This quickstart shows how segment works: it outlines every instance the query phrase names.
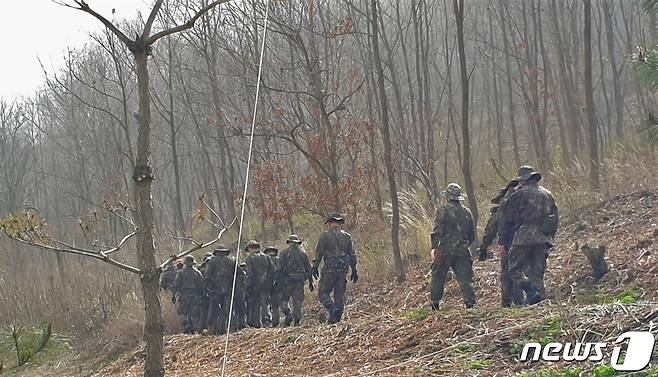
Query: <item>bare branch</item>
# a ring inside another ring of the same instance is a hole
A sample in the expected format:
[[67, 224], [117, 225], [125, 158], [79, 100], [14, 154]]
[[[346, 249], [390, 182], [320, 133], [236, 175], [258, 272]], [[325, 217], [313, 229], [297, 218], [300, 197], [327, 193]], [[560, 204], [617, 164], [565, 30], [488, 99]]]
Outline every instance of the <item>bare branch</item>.
[[144, 27], [142, 38], [145, 40], [149, 35], [151, 31], [152, 26], [164, 0], [157, 0], [153, 7]]
[[170, 263], [178, 259], [190, 254], [195, 251], [211, 246], [219, 242], [221, 238], [225, 231], [229, 229], [235, 222], [237, 218], [234, 218], [232, 222], [228, 226], [221, 229], [218, 234], [214, 239], [204, 243], [200, 243], [196, 242], [195, 246], [180, 253], [172, 255], [163, 262], [160, 266], [161, 269], [163, 269]]
[[35, 241], [31, 241], [19, 238], [10, 237], [11, 239], [24, 244], [55, 252], [73, 254], [97, 259], [124, 270], [137, 274], [142, 274], [141, 270], [137, 268], [120, 262], [101, 253], [82, 251], [78, 250], [78, 248], [65, 248], [52, 246], [40, 243]]
[[166, 36], [186, 30], [192, 28], [197, 20], [203, 15], [209, 11], [216, 6], [225, 3], [229, 2], [231, 0], [215, 0], [204, 7], [200, 10], [189, 20], [183, 24], [161, 31], [151, 36], [146, 39], [146, 44], [151, 45], [161, 38]]
[[74, 0], [75, 4], [77, 4], [77, 7], [66, 3], [66, 2], [58, 0], [53, 0], [53, 2], [63, 6], [82, 11], [91, 15], [104, 24], [107, 29], [108, 29], [120, 39], [128, 48], [132, 50], [135, 42], [131, 40], [110, 21], [89, 7], [89, 5], [83, 0]]

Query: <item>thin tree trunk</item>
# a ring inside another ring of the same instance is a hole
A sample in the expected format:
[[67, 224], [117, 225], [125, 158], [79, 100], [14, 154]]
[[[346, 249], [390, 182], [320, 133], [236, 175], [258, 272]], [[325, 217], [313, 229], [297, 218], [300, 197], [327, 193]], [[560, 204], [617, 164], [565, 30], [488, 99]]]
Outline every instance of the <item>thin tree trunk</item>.
[[590, 169], [591, 190], [597, 191], [600, 187], [599, 178], [599, 164], [598, 135], [595, 114], [593, 94], [592, 75], [591, 37], [591, 0], [583, 0], [584, 4], [584, 54], [585, 86], [586, 108], [589, 129]]
[[375, 67], [377, 73], [378, 89], [380, 97], [380, 112], [382, 124], [381, 129], [384, 144], [385, 162], [392, 208], [391, 235], [395, 272], [399, 282], [405, 280], [405, 273], [402, 261], [399, 241], [400, 219], [399, 203], [395, 175], [392, 158], [392, 148], [390, 135], [390, 131], [388, 103], [388, 98], [386, 93], [383, 68], [380, 57], [378, 41], [378, 13], [377, 6], [378, 0], [371, 0], [372, 24], [372, 41]]
[[463, 28], [464, 16], [464, 0], [453, 0], [454, 9], [457, 27], [457, 38], [459, 57], [462, 92], [462, 101], [461, 122], [463, 146], [463, 169], [466, 192], [468, 196], [469, 206], [473, 214], [474, 223], [477, 224], [478, 216], [477, 202], [475, 196], [471, 168], [471, 147], [469, 127], [469, 79], [467, 70], [464, 43], [464, 32]]
[[163, 354], [163, 340], [164, 330], [159, 294], [159, 269], [156, 261], [153, 228], [152, 182], [153, 176], [150, 158], [150, 101], [148, 69], [147, 65], [148, 53], [143, 41], [138, 40], [134, 55], [137, 75], [139, 100], [139, 122], [136, 161], [133, 177], [134, 181], [134, 196], [136, 213], [137, 237], [137, 252], [139, 268], [144, 272], [140, 278], [145, 306], [145, 314], [144, 337], [146, 357], [144, 369], [144, 377], [159, 377], [164, 376]]
[[171, 37], [168, 37], [168, 80], [167, 84], [169, 105], [168, 114], [168, 121], [170, 128], [170, 140], [172, 156], [172, 161], [174, 173], [175, 196], [174, 199], [174, 212], [176, 227], [177, 231], [183, 231], [185, 227], [184, 217], [182, 208], [181, 189], [180, 163], [177, 146], [177, 130], [175, 125], [174, 110], [173, 76], [173, 55]]

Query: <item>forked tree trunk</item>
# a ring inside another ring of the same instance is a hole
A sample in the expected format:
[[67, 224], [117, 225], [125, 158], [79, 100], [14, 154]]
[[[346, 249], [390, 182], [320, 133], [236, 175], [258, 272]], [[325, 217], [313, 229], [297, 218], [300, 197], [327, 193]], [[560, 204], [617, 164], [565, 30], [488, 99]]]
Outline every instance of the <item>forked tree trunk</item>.
[[147, 65], [148, 51], [143, 41], [137, 40], [134, 54], [137, 76], [139, 103], [139, 124], [135, 166], [133, 175], [134, 185], [134, 197], [136, 213], [136, 224], [139, 232], [137, 236], [137, 251], [139, 268], [144, 272], [140, 279], [145, 306], [144, 338], [146, 357], [144, 369], [144, 377], [159, 377], [164, 376], [163, 354], [163, 340], [164, 330], [159, 293], [159, 272], [156, 260], [153, 232], [153, 209], [151, 193], [153, 176], [150, 158], [150, 102], [148, 69]]

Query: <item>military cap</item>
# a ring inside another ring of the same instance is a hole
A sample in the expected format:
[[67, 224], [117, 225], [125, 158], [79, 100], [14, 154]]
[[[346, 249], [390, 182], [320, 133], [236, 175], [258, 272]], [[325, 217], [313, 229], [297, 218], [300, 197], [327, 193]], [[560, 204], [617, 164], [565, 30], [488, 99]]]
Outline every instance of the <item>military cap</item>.
[[448, 199], [461, 201], [465, 200], [465, 196], [462, 192], [461, 186], [455, 183], [450, 183], [447, 187], [445, 191], [442, 192], [442, 195], [446, 196]]
[[227, 246], [223, 245], [218, 245], [213, 251], [213, 253], [230, 253], [230, 249]]
[[340, 214], [336, 212], [333, 212], [328, 215], [326, 219], [325, 224], [327, 223], [334, 222], [341, 224], [345, 221], [343, 216]]
[[186, 255], [184, 259], [184, 264], [188, 266], [194, 265], [198, 263], [196, 261], [194, 257], [195, 256], [190, 255]]
[[529, 181], [531, 180], [538, 181], [542, 179], [542, 175], [538, 172], [535, 171], [533, 167], [528, 165], [524, 165], [519, 168], [517, 172], [517, 179], [523, 181]]
[[251, 240], [246, 244], [245, 249], [246, 250], [248, 250], [253, 247], [260, 249], [261, 245], [258, 241], [254, 240]]
[[264, 249], [264, 253], [270, 255], [278, 255], [278, 248], [277, 248], [273, 246], [269, 246]]
[[292, 234], [290, 236], [289, 234], [287, 241], [286, 239], [286, 243], [292, 243], [301, 244], [302, 242], [302, 241], [298, 235]]

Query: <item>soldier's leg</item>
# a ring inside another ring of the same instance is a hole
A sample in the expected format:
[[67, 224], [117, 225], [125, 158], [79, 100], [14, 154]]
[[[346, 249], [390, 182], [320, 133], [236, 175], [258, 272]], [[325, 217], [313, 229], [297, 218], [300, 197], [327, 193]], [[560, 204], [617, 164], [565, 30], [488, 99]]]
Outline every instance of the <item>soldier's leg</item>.
[[469, 254], [461, 256], [453, 257], [452, 264], [452, 268], [455, 274], [455, 276], [460, 286], [465, 305], [467, 308], [471, 308], [475, 305], [476, 299], [473, 284], [473, 277], [472, 260]]
[[540, 245], [533, 245], [532, 249], [529, 253], [528, 263], [525, 270], [527, 276], [537, 289], [542, 299], [546, 297], [546, 293], [544, 281], [544, 278], [548, 253], [548, 244], [542, 244]]
[[284, 327], [290, 326], [293, 320], [293, 319], [290, 307], [288, 303], [290, 301], [292, 294], [292, 290], [293, 284], [289, 283], [282, 288], [282, 294], [281, 299], [283, 312], [285, 316], [284, 323]]
[[510, 307], [514, 303], [518, 304], [515, 300], [515, 292], [508, 270], [508, 255], [501, 256], [500, 271], [500, 277], [501, 299], [501, 305], [504, 307]]
[[335, 272], [331, 272], [323, 271], [320, 277], [318, 292], [319, 298], [320, 303], [325, 307], [331, 317], [335, 309], [334, 302], [331, 297], [332, 292], [334, 287], [334, 283], [338, 274]]
[[261, 298], [258, 292], [249, 292], [247, 296], [247, 312], [248, 310], [247, 320], [249, 327], [260, 328], [261, 326], [261, 321], [260, 302]]
[[221, 335], [225, 334], [228, 329], [228, 323], [230, 307], [230, 293], [225, 293], [218, 297], [219, 315], [217, 329], [218, 327], [218, 334]]
[[199, 308], [200, 312], [200, 318], [199, 331], [202, 332], [203, 330], [208, 328], [208, 317], [207, 317], [209, 310], [209, 302], [210, 300], [208, 295], [204, 295], [202, 298], [201, 303]]
[[234, 297], [233, 312], [235, 319], [235, 323], [238, 329], [242, 329], [246, 327], [246, 318], [247, 314], [246, 297], [244, 291], [240, 290], [236, 290]]
[[432, 307], [434, 310], [438, 310], [444, 291], [444, 287], [448, 271], [450, 267], [450, 256], [448, 255], [439, 253], [438, 260], [432, 266], [430, 284], [430, 295], [432, 303]]
[[271, 327], [271, 316], [270, 309], [271, 297], [269, 291], [262, 290], [260, 298], [261, 322], [263, 327]]
[[344, 273], [339, 273], [336, 279], [334, 287], [334, 302], [335, 310], [334, 314], [336, 322], [341, 322], [344, 310], [345, 300], [345, 296], [347, 283], [346, 274]]
[[270, 297], [271, 321], [272, 327], [278, 327], [280, 320], [280, 305], [281, 293], [279, 289], [274, 289]]
[[181, 295], [179, 303], [179, 311], [178, 309], [179, 317], [183, 324], [184, 329], [184, 333], [188, 334], [193, 332], [193, 327], [191, 317], [190, 315], [191, 313], [193, 301], [193, 296], [187, 295]]
[[536, 286], [525, 276], [524, 272], [527, 268], [529, 260], [530, 252], [532, 252], [532, 246], [512, 246], [509, 251], [508, 256], [508, 268], [509, 276], [512, 282], [514, 290], [522, 290], [526, 293], [529, 305], [536, 303], [540, 296], [540, 294]]
[[219, 303], [217, 294], [212, 294], [209, 298], [209, 304], [207, 318], [208, 331], [212, 334], [217, 334], [218, 326], [219, 307]]
[[304, 283], [295, 286], [292, 292], [292, 302], [293, 310], [292, 317], [294, 321], [295, 326], [299, 326], [301, 322], [302, 314], [302, 307], [304, 299]]

